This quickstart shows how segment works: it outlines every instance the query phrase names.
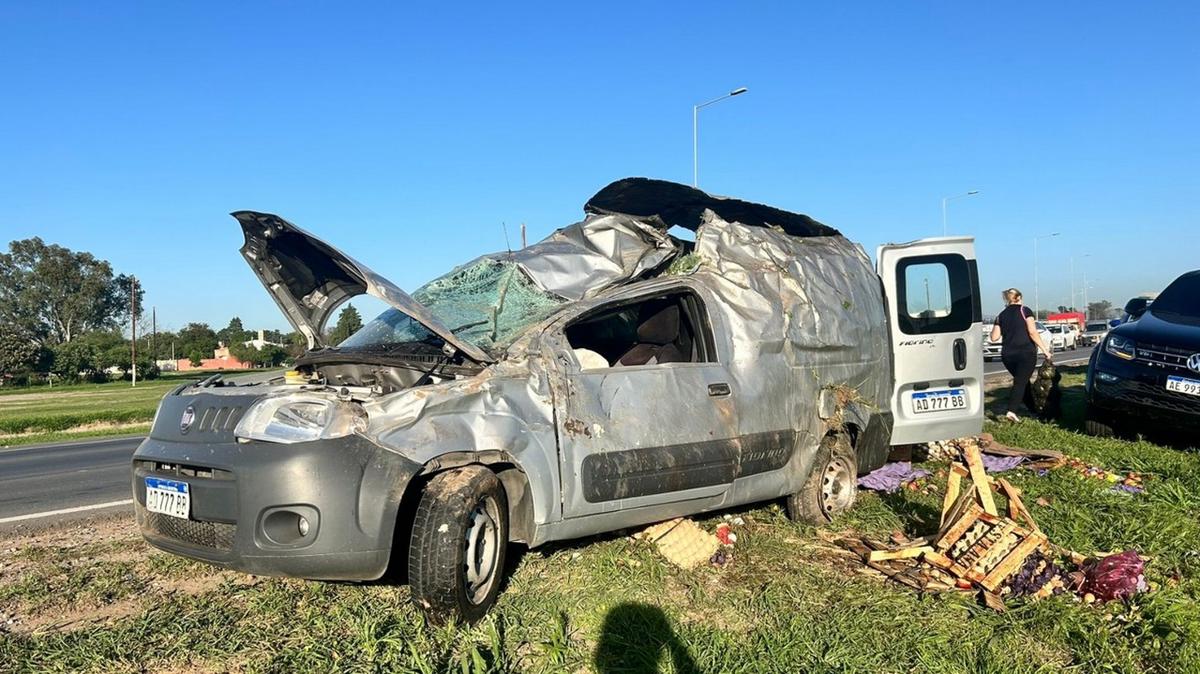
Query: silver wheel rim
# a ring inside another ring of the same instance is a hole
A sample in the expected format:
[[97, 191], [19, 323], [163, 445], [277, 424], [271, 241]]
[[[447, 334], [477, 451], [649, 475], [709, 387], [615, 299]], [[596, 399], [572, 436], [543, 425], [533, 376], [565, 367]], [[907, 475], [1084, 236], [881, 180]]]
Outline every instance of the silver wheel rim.
[[496, 500], [490, 497], [484, 497], [476, 505], [469, 518], [465, 538], [465, 561], [466, 593], [469, 600], [474, 604], [478, 605], [487, 597], [496, 579], [500, 547], [498, 522], [499, 514]]
[[839, 457], [834, 457], [826, 466], [822, 476], [821, 495], [821, 509], [829, 518], [852, 508], [856, 495], [854, 470], [846, 459]]

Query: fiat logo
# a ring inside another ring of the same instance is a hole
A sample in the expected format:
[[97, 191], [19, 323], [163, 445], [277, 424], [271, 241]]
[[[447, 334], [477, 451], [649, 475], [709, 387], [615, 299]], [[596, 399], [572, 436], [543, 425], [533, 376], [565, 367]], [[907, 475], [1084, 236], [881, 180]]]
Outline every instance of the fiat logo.
[[1200, 373], [1200, 353], [1197, 353], [1190, 356], [1187, 361], [1187, 367], [1194, 372]]
[[180, 430], [181, 434], [186, 434], [190, 429], [195, 419], [195, 412], [194, 407], [189, 405], [182, 414], [180, 422]]

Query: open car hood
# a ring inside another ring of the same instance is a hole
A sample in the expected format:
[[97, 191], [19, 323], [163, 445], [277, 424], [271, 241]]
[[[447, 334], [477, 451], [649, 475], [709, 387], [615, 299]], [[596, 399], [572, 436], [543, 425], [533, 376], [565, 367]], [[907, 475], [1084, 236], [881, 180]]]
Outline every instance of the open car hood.
[[488, 363], [494, 360], [480, 348], [457, 337], [422, 305], [397, 286], [333, 247], [276, 215], [250, 211], [238, 211], [231, 214], [241, 224], [245, 239], [241, 253], [293, 326], [306, 337], [310, 349], [331, 345], [325, 342], [322, 332], [332, 313], [346, 300], [364, 294], [376, 297], [410, 317], [441, 338], [451, 347], [480, 363]]

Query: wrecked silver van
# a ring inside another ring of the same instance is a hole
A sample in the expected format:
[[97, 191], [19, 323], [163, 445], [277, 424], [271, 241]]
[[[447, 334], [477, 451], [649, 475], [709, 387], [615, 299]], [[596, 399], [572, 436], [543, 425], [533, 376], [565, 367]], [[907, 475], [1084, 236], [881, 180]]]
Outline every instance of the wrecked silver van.
[[[391, 566], [406, 571], [415, 600], [434, 616], [477, 619], [497, 598], [508, 542], [533, 546], [746, 503], [783, 498], [793, 518], [824, 522], [854, 504], [856, 476], [883, 464], [890, 446], [978, 433], [982, 424], [981, 315], [972, 240], [947, 238], [880, 247], [875, 269], [860, 246], [805, 216], [657, 180], [634, 178], [611, 183], [586, 203], [584, 219], [518, 251], [484, 255], [408, 294], [348, 256], [274, 214], [234, 212], [245, 234], [242, 254], [310, 348], [287, 377], [248, 386], [216, 377], [177, 388], [163, 399], [150, 434], [133, 457], [136, 518], [147, 541], [170, 552], [257, 574], [352, 580], [377, 579]], [[365, 292], [391, 307], [340, 344], [326, 344], [323, 328], [339, 304]]]

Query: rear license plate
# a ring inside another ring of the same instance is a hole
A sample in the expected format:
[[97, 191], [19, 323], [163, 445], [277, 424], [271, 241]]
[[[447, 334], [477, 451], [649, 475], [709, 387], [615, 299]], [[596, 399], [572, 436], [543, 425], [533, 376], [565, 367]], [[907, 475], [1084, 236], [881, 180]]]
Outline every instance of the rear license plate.
[[912, 409], [914, 413], [924, 413], [948, 411], [963, 409], [967, 408], [967, 398], [964, 388], [954, 388], [915, 392], [911, 393]]
[[188, 519], [190, 511], [190, 498], [189, 485], [184, 482], [152, 477], [146, 477], [145, 481], [146, 491], [146, 509], [150, 512], [157, 513], [184, 519]]
[[1166, 384], [1166, 389], [1172, 391], [1200, 397], [1200, 380], [1195, 380], [1177, 376], [1168, 376]]

